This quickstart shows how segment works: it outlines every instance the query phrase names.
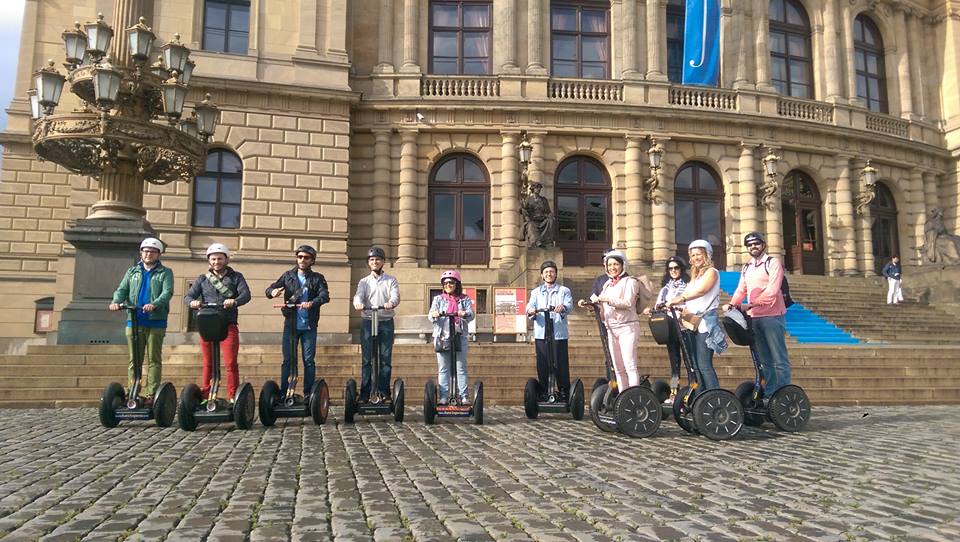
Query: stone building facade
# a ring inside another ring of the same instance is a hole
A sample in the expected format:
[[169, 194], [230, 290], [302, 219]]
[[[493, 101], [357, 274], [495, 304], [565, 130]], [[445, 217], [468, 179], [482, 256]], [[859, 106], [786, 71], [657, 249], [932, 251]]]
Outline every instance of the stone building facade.
[[[209, 92], [222, 111], [205, 184], [191, 181], [144, 187], [147, 217], [170, 248], [163, 258], [176, 272], [176, 297], [204, 269], [203, 250], [211, 241], [223, 242], [235, 250], [234, 262], [258, 291], [293, 263], [291, 250], [303, 241], [318, 246], [318, 267], [331, 284], [334, 302], [323, 309], [323, 327], [332, 340], [343, 340], [351, 329], [348, 297], [365, 270], [364, 257], [371, 244], [383, 246], [403, 287], [402, 315], [422, 315], [441, 268], [460, 266], [470, 287], [526, 286], [527, 253], [519, 210], [523, 187], [517, 146], [524, 138], [533, 145], [528, 177], [540, 183], [560, 222], [557, 255], [570, 275], [595, 273], [603, 248], [620, 247], [634, 263], [654, 267], [695, 236], [711, 239], [725, 268], [736, 269], [745, 256], [740, 241], [746, 231], [761, 230], [794, 272], [847, 275], [875, 273], [877, 261], [898, 252], [907, 265], [921, 265], [925, 215], [939, 206], [950, 228], [957, 226], [960, 135], [960, 4], [951, 0], [721, 0], [721, 76], [717, 88], [683, 86], [677, 79], [677, 28], [682, 28], [683, 0], [165, 0], [148, 2], [147, 19], [161, 37], [181, 32], [197, 64], [191, 102]], [[97, 182], [36, 159], [30, 143], [31, 121], [26, 96], [32, 71], [48, 58], [62, 58], [61, 30], [111, 7], [107, 0], [81, 0], [70, 4], [27, 0], [19, 70], [3, 152], [0, 204], [0, 333], [10, 343], [44, 336], [33, 331], [38, 300], [53, 297], [53, 322], [73, 291], [73, 249], [62, 233], [98, 199]], [[244, 311], [242, 327], [252, 332], [278, 333], [281, 323], [266, 299], [257, 299]], [[878, 170], [876, 196], [870, 203], [860, 174], [868, 160]], [[778, 190], [761, 199], [768, 187], [762, 159], [775, 154]], [[653, 138], [664, 148], [661, 168], [652, 183], [648, 155]], [[188, 331], [188, 317], [176, 303], [170, 320], [172, 334]], [[198, 186], [219, 186], [213, 197]], [[66, 91], [60, 109], [71, 106]]]

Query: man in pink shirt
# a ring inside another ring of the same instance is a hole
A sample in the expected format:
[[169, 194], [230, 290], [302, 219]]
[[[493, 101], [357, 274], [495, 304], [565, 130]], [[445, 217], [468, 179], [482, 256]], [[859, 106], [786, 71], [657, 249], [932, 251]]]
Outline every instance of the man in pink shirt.
[[769, 398], [779, 389], [791, 383], [791, 368], [785, 342], [785, 321], [784, 316], [786, 309], [781, 289], [784, 272], [781, 260], [766, 253], [766, 244], [760, 233], [752, 232], [745, 235], [744, 244], [752, 258], [744, 267], [738, 286], [730, 304], [724, 305], [723, 310], [729, 310], [731, 306], [741, 306], [752, 318], [752, 326], [755, 334], [757, 351], [763, 364], [764, 398]]

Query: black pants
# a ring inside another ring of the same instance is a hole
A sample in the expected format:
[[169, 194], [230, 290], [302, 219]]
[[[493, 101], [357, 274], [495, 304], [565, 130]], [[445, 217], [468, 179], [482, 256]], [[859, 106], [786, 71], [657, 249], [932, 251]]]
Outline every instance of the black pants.
[[675, 340], [672, 338], [667, 343], [668, 354], [671, 368], [671, 387], [674, 387], [674, 381], [679, 379], [682, 359], [681, 356], [681, 345], [679, 339]]
[[[539, 385], [539, 393], [544, 394], [550, 392], [547, 388], [549, 381], [550, 368], [549, 359], [549, 343], [544, 339], [536, 339], [535, 343], [537, 363], [537, 369]], [[562, 395], [569, 397], [569, 370], [568, 347], [568, 340], [565, 339], [561, 340], [555, 340], [557, 369], [559, 381], [558, 384]]]

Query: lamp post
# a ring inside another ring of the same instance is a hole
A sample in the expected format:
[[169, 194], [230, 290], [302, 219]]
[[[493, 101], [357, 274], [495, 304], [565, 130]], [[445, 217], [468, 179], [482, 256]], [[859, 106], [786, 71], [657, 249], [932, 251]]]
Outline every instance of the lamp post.
[[767, 152], [762, 161], [766, 181], [760, 186], [760, 202], [767, 210], [772, 211], [776, 210], [778, 203], [777, 193], [779, 188], [777, 180], [777, 165], [781, 158], [775, 154], [774, 150], [768, 147]]
[[[156, 235], [142, 206], [144, 183], [165, 184], [179, 180], [190, 181], [203, 170], [208, 142], [214, 133], [219, 109], [207, 99], [194, 107], [195, 117], [180, 122], [194, 70], [189, 51], [176, 35], [159, 49], [160, 59], [151, 65], [150, 58], [157, 59], [156, 36], [140, 13], [152, 14], [153, 0], [114, 0], [113, 12], [117, 17], [111, 26], [100, 13], [94, 20], [63, 31], [66, 76], [57, 71], [52, 60], [34, 73], [30, 112], [34, 118], [33, 147], [39, 156], [75, 174], [91, 176], [99, 182], [98, 200], [91, 206], [89, 215], [67, 228], [63, 238], [75, 247], [72, 299], [62, 313], [57, 340], [61, 344], [89, 343], [92, 339], [110, 343], [125, 340], [103, 308], [108, 301], [116, 280], [128, 266], [142, 238]], [[56, 113], [65, 82], [80, 104]]]
[[529, 182], [529, 166], [531, 162], [533, 146], [528, 139], [525, 131], [521, 137], [521, 141], [518, 146], [518, 152], [521, 169], [520, 173], [521, 181], [521, 186], [522, 198], [529, 194], [530, 189]]
[[860, 173], [861, 181], [861, 188], [857, 196], [856, 213], [863, 216], [876, 196], [876, 181], [877, 169], [871, 166], [869, 158]]
[[648, 163], [650, 170], [650, 177], [645, 183], [646, 192], [645, 195], [646, 200], [651, 202], [656, 205], [660, 205], [663, 201], [660, 193], [659, 184], [659, 179], [662, 167], [662, 159], [664, 152], [664, 148], [656, 139], [651, 137], [651, 142], [650, 147], [647, 152], [648, 156]]

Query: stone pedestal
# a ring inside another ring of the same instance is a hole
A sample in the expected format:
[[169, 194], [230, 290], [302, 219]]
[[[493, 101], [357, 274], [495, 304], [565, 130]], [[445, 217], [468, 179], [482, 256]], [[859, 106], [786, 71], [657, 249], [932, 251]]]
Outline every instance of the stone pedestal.
[[138, 260], [139, 245], [143, 238], [157, 235], [147, 220], [83, 219], [64, 232], [64, 238], [76, 248], [75, 265], [71, 302], [62, 311], [56, 339], [57, 344], [126, 344], [123, 317], [106, 309], [125, 271]]

